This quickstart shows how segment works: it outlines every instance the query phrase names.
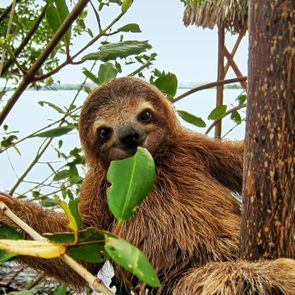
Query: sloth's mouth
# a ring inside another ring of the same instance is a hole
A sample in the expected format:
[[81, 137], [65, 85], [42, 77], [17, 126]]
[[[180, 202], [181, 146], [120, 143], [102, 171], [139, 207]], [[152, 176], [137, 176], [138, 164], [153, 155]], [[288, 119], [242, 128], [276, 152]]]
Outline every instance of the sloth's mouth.
[[127, 147], [129, 148], [123, 147], [125, 148], [118, 147], [114, 147], [111, 149], [109, 157], [111, 161], [114, 160], [120, 160], [129, 157], [133, 156], [136, 152], [137, 150], [137, 146], [133, 147]]

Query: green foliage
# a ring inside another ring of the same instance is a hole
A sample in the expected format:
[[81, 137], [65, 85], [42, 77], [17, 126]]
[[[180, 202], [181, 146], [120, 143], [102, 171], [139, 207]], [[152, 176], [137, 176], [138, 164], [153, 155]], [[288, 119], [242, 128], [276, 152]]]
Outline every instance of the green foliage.
[[99, 47], [99, 51], [97, 52], [90, 53], [82, 57], [82, 61], [91, 60], [101, 60], [105, 62], [111, 60], [115, 60], [118, 58], [125, 58], [131, 55], [137, 55], [151, 48], [151, 45], [147, 42], [149, 41], [145, 41], [127, 40], [129, 41], [124, 41], [116, 43], [111, 43], [105, 44]]
[[160, 287], [160, 282], [156, 274], [148, 260], [140, 250], [129, 243], [125, 240], [112, 237], [107, 237], [105, 244], [105, 248], [107, 252], [114, 261], [119, 264], [139, 278], [141, 280], [145, 282], [150, 286], [155, 287]]
[[213, 120], [219, 119], [220, 118], [224, 115], [227, 109], [227, 105], [221, 105], [219, 106], [218, 106], [212, 110], [208, 117], [208, 119]]
[[231, 114], [230, 118], [237, 124], [241, 124], [242, 120], [241, 116], [238, 111], [233, 111]]
[[95, 83], [95, 84], [100, 85], [109, 80], [116, 77], [119, 71], [118, 70], [111, 62], [106, 62], [102, 64], [101, 64], [99, 68], [97, 76], [92, 73], [86, 69], [84, 67], [83, 71], [84, 75]]
[[194, 126], [203, 128], [206, 127], [206, 123], [204, 121], [201, 117], [198, 117], [186, 111], [180, 110], [177, 111], [180, 117], [187, 122], [193, 124]]
[[68, 133], [74, 129], [75, 129], [75, 126], [67, 125], [69, 126], [63, 126], [47, 130], [48, 131], [41, 132], [33, 135], [33, 137], [44, 137], [48, 138], [58, 137], [64, 135]]
[[[53, 32], [56, 33], [66, 18], [68, 16], [69, 12], [67, 5], [66, 6], [65, 0], [53, 0], [49, 5], [46, 10], [46, 18], [49, 25]], [[64, 37], [64, 41], [66, 45], [70, 45], [71, 35], [71, 30], [68, 30], [65, 35]]]
[[106, 261], [106, 260], [110, 258], [108, 254], [106, 252], [103, 244], [94, 243], [96, 244], [89, 244], [78, 246], [70, 247], [68, 251], [68, 254], [74, 258], [87, 262], [92, 263], [102, 263]]
[[137, 152], [134, 156], [118, 161], [112, 161], [107, 174], [108, 181], [112, 184], [107, 191], [107, 198], [109, 207], [114, 216], [120, 221], [126, 220], [132, 216], [137, 207], [143, 200], [150, 191], [155, 181], [155, 168], [153, 159], [146, 149], [138, 148]]
[[139, 25], [135, 23], [131, 23], [126, 25], [125, 25], [121, 27], [118, 30], [117, 28], [117, 32], [130, 32], [137, 33], [141, 32]]
[[164, 72], [156, 72], [157, 79], [156, 80], [152, 80], [151, 83], [154, 84], [154, 85], [171, 99], [176, 95], [178, 84], [177, 78], [175, 74], [168, 72], [167, 74]]
[[[19, 173], [19, 180], [9, 188], [15, 196], [33, 199], [50, 208], [58, 207], [53, 198], [57, 196], [63, 207], [69, 219], [72, 232], [64, 233], [44, 234], [48, 239], [67, 245], [69, 254], [80, 260], [97, 263], [110, 258], [106, 248], [118, 263], [128, 269], [130, 265], [133, 273], [152, 286], [156, 286], [158, 281], [143, 257], [141, 252], [128, 243], [110, 233], [92, 228], [80, 230], [81, 224], [80, 216], [77, 208], [80, 185], [86, 170], [85, 160], [81, 148], [69, 146], [77, 135], [77, 125], [81, 104], [76, 100], [80, 89], [71, 101], [61, 100], [57, 104], [52, 101], [39, 101], [41, 111], [48, 109], [54, 110], [56, 119], [49, 118], [50, 125], [37, 126], [31, 134], [24, 134], [21, 129], [12, 131], [4, 124], [0, 140], [0, 155], [8, 158], [11, 147], [18, 153], [18, 162], [23, 162], [23, 142], [31, 147], [31, 163]], [[50, 87], [53, 82], [57, 82], [53, 74], [58, 71], [62, 71], [64, 66], [85, 63], [83, 71], [86, 79], [99, 85], [123, 73], [148, 79], [151, 74], [150, 82], [157, 87], [173, 102], [178, 88], [178, 81], [175, 74], [151, 68], [158, 53], [148, 51], [152, 48], [148, 41], [125, 40], [127, 34], [141, 32], [140, 26], [134, 22], [124, 24], [124, 15], [132, 5], [132, 0], [98, 0], [97, 6], [98, 29], [88, 27], [88, 9], [84, 10], [54, 49], [37, 74], [37, 80], [32, 80], [31, 87]], [[59, 29], [76, 2], [61, 0], [42, 1], [27, 0], [17, 2], [10, 33], [6, 36], [8, 21], [8, 16], [1, 21], [0, 32], [0, 47], [8, 49], [7, 59], [14, 57], [18, 63], [13, 62], [3, 73], [1, 77], [2, 84], [14, 88], [36, 61], [54, 34]], [[140, 149], [138, 154], [119, 164], [114, 162], [108, 174], [112, 186], [108, 192], [108, 202], [114, 216], [121, 222], [136, 213], [136, 209], [151, 189], [155, 176], [155, 168], [150, 156]], [[186, 121], [198, 127], [205, 127], [206, 123], [202, 118], [179, 109], [178, 114]], [[102, 23], [103, 15], [119, 7], [120, 13], [108, 24]], [[40, 16], [40, 22], [35, 31], [17, 55], [16, 53], [17, 46], [24, 41]], [[31, 172], [37, 165], [45, 171], [44, 179], [35, 180]], [[229, 115], [236, 125], [243, 121], [238, 109]], [[223, 116], [226, 110], [220, 109], [214, 111], [209, 120]], [[77, 49], [72, 46], [85, 38], [78, 39], [82, 34], [89, 42]], [[3, 108], [7, 100], [5, 94], [8, 88], [3, 88], [4, 100], [1, 91], [0, 107]], [[243, 94], [237, 98], [237, 105], [242, 106], [245, 102], [247, 96]], [[0, 261], [12, 258], [3, 252], [0, 256]], [[64, 286], [55, 291], [60, 295], [66, 292]], [[46, 15], [41, 18], [41, 11], [46, 8]], [[87, 85], [83, 89], [90, 90], [91, 86]], [[12, 239], [10, 232], [5, 238]], [[13, 159], [11, 166], [16, 165]], [[25, 184], [25, 189], [19, 184]], [[126, 173], [127, 168], [132, 172]], [[93, 60], [93, 64], [88, 63]], [[18, 239], [22, 237], [18, 234]]]
[[[4, 223], [0, 221], [0, 239], [10, 239], [14, 240], [21, 239], [23, 238], [21, 233], [12, 228]], [[0, 251], [0, 264], [7, 261], [16, 256], [18, 255], [11, 253], [1, 250]]]
[[126, 12], [131, 5], [133, 1], [131, 0], [123, 0], [122, 3], [122, 12]]
[[53, 294], [54, 295], [66, 295], [67, 293], [66, 287], [65, 285], [61, 285], [57, 287]]

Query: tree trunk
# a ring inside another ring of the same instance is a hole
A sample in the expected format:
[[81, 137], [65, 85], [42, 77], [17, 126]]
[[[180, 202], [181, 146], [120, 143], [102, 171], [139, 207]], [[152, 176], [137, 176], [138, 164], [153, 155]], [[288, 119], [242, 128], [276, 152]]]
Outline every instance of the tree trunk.
[[294, 229], [295, 219], [295, 0], [250, 0], [249, 21], [249, 78], [245, 151], [244, 192], [241, 232], [241, 257], [250, 260], [256, 260], [260, 258], [272, 259], [282, 257], [295, 258], [295, 233]]

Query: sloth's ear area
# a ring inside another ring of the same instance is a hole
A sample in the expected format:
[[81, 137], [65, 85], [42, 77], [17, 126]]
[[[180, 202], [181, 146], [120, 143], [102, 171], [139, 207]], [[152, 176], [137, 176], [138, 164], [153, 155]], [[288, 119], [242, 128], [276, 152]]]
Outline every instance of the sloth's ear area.
[[0, 192], [0, 201], [6, 204], [7, 205], [11, 205], [15, 203], [15, 199], [11, 196], [3, 192]]

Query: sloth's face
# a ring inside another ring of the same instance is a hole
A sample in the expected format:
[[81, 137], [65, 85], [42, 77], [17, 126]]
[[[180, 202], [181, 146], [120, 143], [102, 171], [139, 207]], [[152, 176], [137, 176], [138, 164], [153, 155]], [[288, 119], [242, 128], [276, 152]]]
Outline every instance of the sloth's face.
[[79, 124], [80, 133], [80, 137], [88, 161], [90, 165], [94, 165], [98, 162], [108, 164], [113, 160], [122, 159], [133, 155], [136, 151], [138, 146], [147, 148], [154, 157], [155, 157], [162, 146], [165, 151], [165, 146], [170, 139], [177, 133], [180, 126], [172, 106], [159, 90], [145, 82], [139, 79], [131, 77], [124, 77], [114, 79], [108, 82], [91, 92], [84, 104], [81, 112]]
[[121, 99], [102, 107], [97, 111], [96, 116], [91, 128], [91, 146], [96, 156], [106, 162], [125, 158], [133, 155], [139, 146], [147, 148], [152, 154], [156, 150], [165, 134], [165, 123], [161, 115], [150, 102], [141, 99], [131, 100]]

